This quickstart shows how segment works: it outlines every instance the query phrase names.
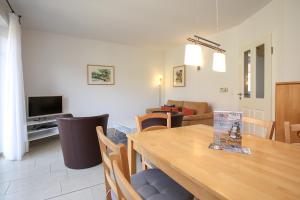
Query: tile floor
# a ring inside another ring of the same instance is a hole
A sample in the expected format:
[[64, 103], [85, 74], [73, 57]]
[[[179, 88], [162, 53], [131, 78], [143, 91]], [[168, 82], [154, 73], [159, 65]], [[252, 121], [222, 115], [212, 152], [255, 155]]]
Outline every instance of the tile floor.
[[105, 199], [105, 189], [102, 165], [87, 169], [81, 170], [74, 170], [66, 168], [64, 165], [61, 149], [58, 138], [52, 138], [37, 143], [31, 144], [30, 153], [26, 154], [23, 161], [17, 162], [7, 161], [0, 157], [0, 200], [79, 200], [100, 200]]

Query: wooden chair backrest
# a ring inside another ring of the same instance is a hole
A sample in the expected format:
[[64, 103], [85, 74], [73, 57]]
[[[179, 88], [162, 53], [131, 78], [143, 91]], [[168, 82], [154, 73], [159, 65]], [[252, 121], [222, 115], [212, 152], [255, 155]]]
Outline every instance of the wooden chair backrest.
[[114, 178], [115, 178], [117, 184], [118, 196], [120, 197], [119, 200], [142, 200], [142, 199], [138, 193], [135, 190], [130, 183], [126, 178], [123, 173], [120, 167], [121, 166], [120, 159], [119, 161], [120, 156], [115, 154], [116, 155], [111, 155], [110, 158], [112, 163], [113, 169]]
[[[140, 116], [136, 116], [136, 120], [137, 128], [138, 132], [148, 131], [155, 130], [171, 128], [171, 115], [170, 113], [164, 114], [166, 113], [149, 113], [151, 114], [147, 114]], [[152, 126], [148, 127], [143, 129], [142, 125], [143, 121], [147, 120], [150, 119], [166, 119], [167, 121], [167, 126], [160, 125]]]
[[107, 200], [111, 200], [111, 189], [117, 196], [118, 192], [117, 187], [113, 175], [112, 177], [113, 171], [112, 164], [110, 159], [110, 155], [114, 153], [119, 155], [120, 165], [122, 171], [126, 179], [130, 182], [130, 177], [129, 172], [128, 161], [127, 152], [126, 148], [124, 144], [114, 144], [110, 139], [105, 136], [103, 130], [101, 126], [97, 126], [96, 129], [99, 142], [100, 148], [103, 164], [104, 173], [106, 189], [106, 198]]
[[285, 134], [285, 142], [288, 143], [297, 143], [294, 141], [293, 140], [294, 137], [291, 136], [292, 132], [295, 132], [299, 138], [300, 136], [300, 124], [290, 124], [290, 122], [284, 122]]
[[244, 123], [257, 125], [263, 127], [267, 129], [266, 135], [266, 139], [270, 139], [272, 140], [274, 132], [275, 127], [275, 123], [273, 121], [269, 121], [263, 120], [247, 117], [243, 117], [243, 121]]

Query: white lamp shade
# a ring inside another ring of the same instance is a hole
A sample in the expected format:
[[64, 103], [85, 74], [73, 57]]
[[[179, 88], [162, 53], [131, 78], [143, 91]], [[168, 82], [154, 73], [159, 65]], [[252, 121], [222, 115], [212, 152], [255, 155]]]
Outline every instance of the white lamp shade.
[[202, 64], [202, 50], [201, 46], [192, 44], [187, 44], [185, 47], [185, 56], [184, 63], [185, 65], [196, 66], [201, 66]]
[[213, 70], [217, 72], [226, 72], [226, 61], [225, 54], [217, 52], [215, 52], [213, 56]]

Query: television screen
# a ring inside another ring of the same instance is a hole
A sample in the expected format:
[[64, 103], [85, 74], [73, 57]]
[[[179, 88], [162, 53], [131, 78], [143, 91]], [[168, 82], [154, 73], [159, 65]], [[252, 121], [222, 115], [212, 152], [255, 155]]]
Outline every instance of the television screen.
[[62, 113], [62, 96], [44, 96], [40, 97], [28, 97], [28, 117], [31, 117], [45, 115], [53, 114]]

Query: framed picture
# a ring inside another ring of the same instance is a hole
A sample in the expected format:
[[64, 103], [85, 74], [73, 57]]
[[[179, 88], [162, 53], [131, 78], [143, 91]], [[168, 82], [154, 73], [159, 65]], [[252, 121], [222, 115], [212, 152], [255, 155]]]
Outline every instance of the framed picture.
[[115, 71], [114, 66], [95, 65], [87, 65], [87, 76], [88, 84], [91, 85], [114, 85], [115, 83]]
[[177, 66], [173, 67], [173, 87], [185, 87], [185, 65], [181, 65], [183, 66]]

